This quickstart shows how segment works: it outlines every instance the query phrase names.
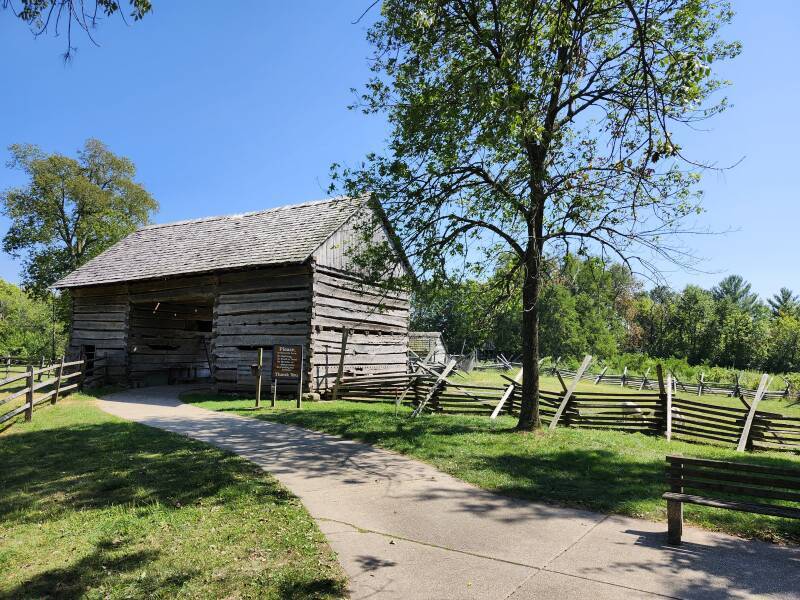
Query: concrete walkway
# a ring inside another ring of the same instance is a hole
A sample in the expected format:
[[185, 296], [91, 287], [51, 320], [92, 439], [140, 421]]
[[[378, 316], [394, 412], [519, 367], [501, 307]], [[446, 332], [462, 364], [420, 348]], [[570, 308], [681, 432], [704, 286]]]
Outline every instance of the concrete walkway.
[[592, 600], [665, 597], [708, 599], [761, 597], [800, 598], [800, 550], [686, 528], [682, 547], [665, 546], [665, 524], [562, 508], [506, 498], [479, 489], [441, 473], [431, 466], [382, 450], [329, 435], [181, 404], [176, 397], [187, 388], [163, 387], [120, 392], [98, 402], [101, 408], [112, 414], [209, 443], [253, 460], [298, 495], [325, 533], [351, 580], [352, 598], [496, 599], [563, 598]]

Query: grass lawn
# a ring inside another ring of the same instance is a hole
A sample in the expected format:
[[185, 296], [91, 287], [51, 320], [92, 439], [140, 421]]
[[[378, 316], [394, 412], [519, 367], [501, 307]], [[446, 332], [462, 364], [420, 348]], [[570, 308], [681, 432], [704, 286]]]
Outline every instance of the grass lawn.
[[32, 423], [17, 423], [0, 436], [0, 598], [84, 597], [91, 598], [335, 598], [345, 595], [345, 577], [328, 545], [301, 503], [275, 480], [249, 462], [202, 443], [109, 416], [95, 407], [90, 397], [75, 395], [54, 406], [44, 406], [35, 412]]
[[[670, 443], [661, 438], [619, 432], [564, 428], [528, 434], [512, 432], [516, 419], [504, 416], [493, 423], [486, 417], [454, 415], [426, 415], [417, 419], [408, 419], [409, 409], [401, 406], [396, 417], [394, 405], [344, 402], [306, 402], [299, 411], [288, 401], [279, 401], [277, 409], [252, 410], [253, 399], [224, 399], [218, 396], [197, 393], [184, 396], [184, 400], [212, 410], [232, 411], [246, 416], [296, 425], [363, 441], [421, 459], [454, 476], [484, 488], [508, 495], [543, 502], [657, 520], [665, 519], [664, 458], [668, 454], [735, 460], [800, 468], [800, 457], [783, 453], [752, 453], [744, 455], [725, 448], [674, 441]], [[707, 528], [767, 540], [800, 542], [800, 522], [744, 513], [687, 505], [685, 511], [687, 522]]]

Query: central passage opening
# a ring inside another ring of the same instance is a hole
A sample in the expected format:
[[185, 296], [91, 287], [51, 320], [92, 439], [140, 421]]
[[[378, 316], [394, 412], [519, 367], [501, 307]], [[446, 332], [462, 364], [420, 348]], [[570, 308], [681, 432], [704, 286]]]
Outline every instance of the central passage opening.
[[131, 382], [140, 385], [156, 385], [211, 381], [211, 345], [213, 303], [211, 299], [200, 298], [181, 301], [149, 302], [131, 303], [129, 318], [129, 365]]

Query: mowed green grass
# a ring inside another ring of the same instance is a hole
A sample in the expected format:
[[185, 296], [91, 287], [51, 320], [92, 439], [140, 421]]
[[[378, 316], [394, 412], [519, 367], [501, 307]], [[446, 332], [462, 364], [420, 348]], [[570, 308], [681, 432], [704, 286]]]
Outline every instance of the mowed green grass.
[[[670, 454], [749, 462], [800, 469], [800, 457], [781, 453], [751, 453], [744, 455], [725, 448], [674, 441], [669, 443], [663, 438], [618, 432], [567, 428], [524, 434], [513, 431], [516, 419], [504, 415], [493, 422], [487, 417], [436, 414], [409, 419], [410, 409], [389, 404], [371, 404], [347, 402], [306, 402], [301, 410], [295, 409], [292, 401], [279, 401], [276, 409], [253, 410], [254, 399], [227, 399], [209, 394], [188, 394], [184, 400], [212, 410], [229, 411], [255, 418], [296, 425], [370, 443], [423, 460], [454, 476], [483, 488], [507, 495], [542, 502], [656, 520], [665, 520], [665, 502], [660, 497], [666, 489], [664, 481], [665, 455]], [[685, 511], [687, 522], [710, 529], [766, 540], [800, 542], [800, 522], [744, 513], [687, 505]]]
[[107, 415], [94, 406], [92, 398], [75, 395], [55, 405], [36, 410], [32, 423], [18, 423], [0, 435], [0, 598], [337, 598], [345, 595], [345, 577], [323, 537], [300, 502], [275, 480], [247, 461], [201, 443]]

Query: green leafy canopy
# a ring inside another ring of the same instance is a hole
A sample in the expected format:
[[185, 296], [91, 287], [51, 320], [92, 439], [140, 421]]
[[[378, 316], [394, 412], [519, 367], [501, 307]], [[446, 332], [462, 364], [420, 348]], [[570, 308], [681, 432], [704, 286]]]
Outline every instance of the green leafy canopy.
[[3, 251], [23, 260], [23, 280], [25, 287], [40, 295], [58, 279], [78, 267], [145, 223], [159, 206], [145, 188], [134, 180], [136, 170], [131, 160], [114, 154], [100, 141], [90, 138], [74, 158], [58, 154], [45, 154], [38, 146], [23, 144], [11, 145], [9, 167], [21, 169], [28, 177], [28, 185], [8, 189], [0, 193], [4, 214], [11, 219], [11, 225], [3, 240]]
[[487, 271], [508, 251], [521, 275], [524, 382], [520, 428], [529, 428], [536, 423], [539, 302], [547, 253], [568, 252], [617, 256], [625, 264], [656, 273], [658, 257], [686, 265], [692, 257], [666, 236], [682, 233], [686, 217], [700, 211], [697, 187], [702, 165], [682, 153], [679, 137], [686, 128], [725, 109], [727, 103], [713, 94], [724, 84], [712, 75], [713, 63], [736, 56], [740, 45], [720, 39], [718, 30], [733, 16], [727, 2], [710, 0], [384, 0], [381, 17], [369, 31], [374, 76], [365, 86], [355, 107], [387, 116], [390, 128], [386, 153], [369, 155], [361, 166], [332, 168], [333, 190], [359, 196], [369, 193], [382, 208], [419, 273], [443, 277], [454, 270]]

